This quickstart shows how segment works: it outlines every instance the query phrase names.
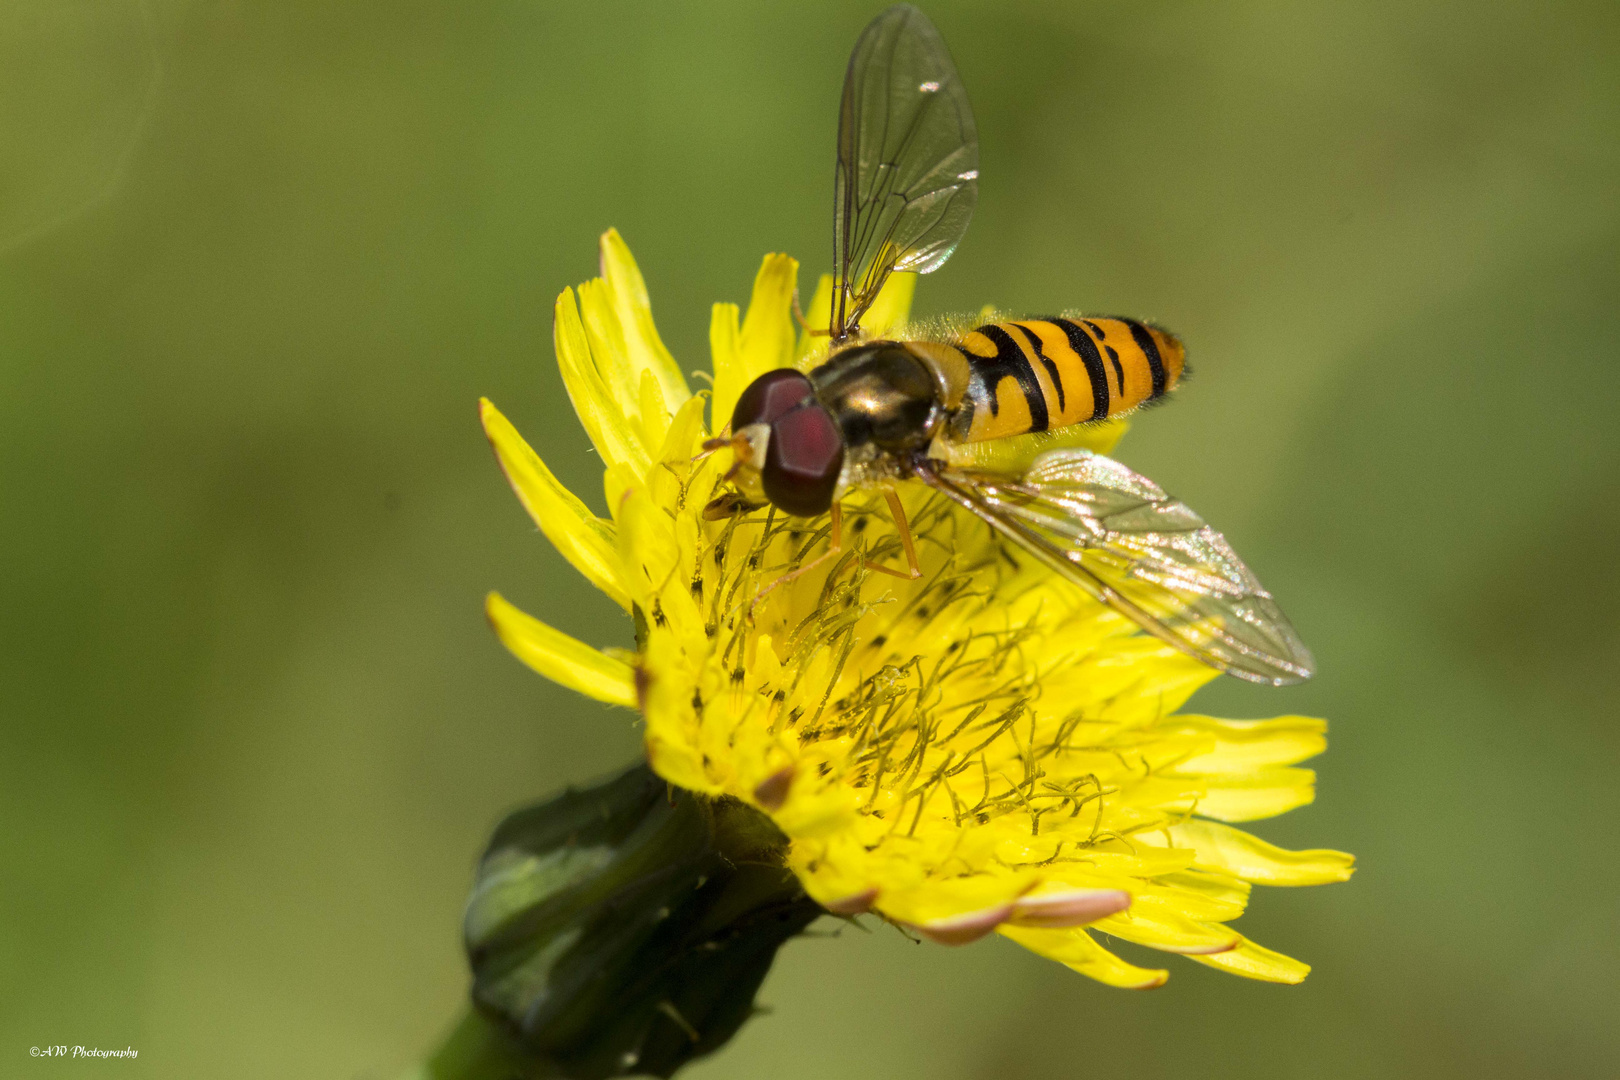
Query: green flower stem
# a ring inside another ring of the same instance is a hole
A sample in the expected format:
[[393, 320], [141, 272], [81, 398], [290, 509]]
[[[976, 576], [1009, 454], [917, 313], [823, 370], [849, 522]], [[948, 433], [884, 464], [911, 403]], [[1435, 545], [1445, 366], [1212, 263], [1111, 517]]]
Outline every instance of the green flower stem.
[[426, 1059], [402, 1075], [398, 1080], [517, 1080], [524, 1075], [510, 1036], [472, 1008], [468, 1008], [460, 1020], [439, 1045]]

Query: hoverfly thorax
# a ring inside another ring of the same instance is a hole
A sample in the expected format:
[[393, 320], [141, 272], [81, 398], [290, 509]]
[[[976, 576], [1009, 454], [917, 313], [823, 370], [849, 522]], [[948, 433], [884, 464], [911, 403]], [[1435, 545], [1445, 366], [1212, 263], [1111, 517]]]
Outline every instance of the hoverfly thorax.
[[901, 453], [925, 448], [944, 416], [932, 372], [903, 344], [891, 341], [873, 341], [846, 348], [808, 374], [817, 394], [838, 423], [851, 454], [864, 457], [863, 451]]

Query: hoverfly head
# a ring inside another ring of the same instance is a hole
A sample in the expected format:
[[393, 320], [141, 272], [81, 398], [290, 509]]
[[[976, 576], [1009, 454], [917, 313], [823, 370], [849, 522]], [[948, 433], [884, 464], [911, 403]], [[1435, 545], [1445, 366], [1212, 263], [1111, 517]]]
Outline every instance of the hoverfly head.
[[766, 372], [746, 388], [738, 400], [731, 422], [731, 443], [736, 462], [728, 476], [746, 496], [761, 493], [771, 503], [790, 515], [809, 517], [825, 513], [830, 509], [843, 465], [845, 441], [837, 423], [817, 397], [808, 377], [792, 368]]

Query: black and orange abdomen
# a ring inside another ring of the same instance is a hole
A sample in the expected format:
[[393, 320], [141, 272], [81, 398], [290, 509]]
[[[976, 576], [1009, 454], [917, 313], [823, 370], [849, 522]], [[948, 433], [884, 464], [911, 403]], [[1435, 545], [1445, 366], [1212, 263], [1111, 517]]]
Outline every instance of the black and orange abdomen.
[[1117, 416], [1161, 397], [1175, 386], [1184, 372], [1185, 351], [1174, 335], [1129, 319], [1056, 317], [995, 322], [969, 331], [954, 343], [907, 343], [926, 359], [947, 386], [948, 434], [954, 441], [971, 442], [1041, 431]]

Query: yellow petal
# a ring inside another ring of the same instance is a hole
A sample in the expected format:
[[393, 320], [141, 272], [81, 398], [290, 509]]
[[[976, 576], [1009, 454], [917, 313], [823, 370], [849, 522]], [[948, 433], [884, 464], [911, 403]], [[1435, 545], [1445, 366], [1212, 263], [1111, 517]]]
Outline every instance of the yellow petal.
[[1207, 821], [1191, 820], [1169, 828], [1175, 846], [1195, 849], [1200, 864], [1222, 869], [1246, 881], [1273, 886], [1298, 886], [1322, 884], [1347, 880], [1353, 872], [1354, 857], [1346, 853], [1324, 849], [1292, 851], [1275, 846], [1236, 828]]
[[787, 255], [774, 253], [766, 255], [756, 276], [748, 310], [741, 327], [741, 342], [745, 355], [745, 362], [755, 374], [791, 365], [794, 344], [794, 326], [792, 307], [797, 287], [798, 261]]
[[878, 296], [861, 320], [861, 327], [866, 337], [883, 337], [903, 329], [908, 322], [918, 275], [911, 272], [895, 272], [890, 275]]
[[660, 630], [668, 627], [671, 614], [660, 601], [660, 595], [677, 575], [680, 554], [670, 516], [654, 503], [644, 488], [626, 488], [620, 497], [618, 511], [620, 554], [626, 570], [625, 587], [633, 602], [641, 606], [644, 615]]
[[1201, 716], [1177, 716], [1164, 726], [1167, 733], [1182, 729], [1215, 737], [1215, 749], [1179, 763], [1176, 768], [1178, 775], [1211, 775], [1219, 773], [1247, 772], [1267, 766], [1291, 765], [1322, 753], [1326, 748], [1326, 721], [1305, 716], [1287, 716], [1261, 721], [1233, 721]]
[[681, 370], [659, 337], [651, 312], [649, 295], [641, 272], [623, 239], [615, 229], [609, 229], [600, 239], [600, 268], [620, 324], [633, 371], [652, 370], [662, 391], [666, 412], [673, 414], [691, 395]]
[[649, 626], [646, 649], [641, 658], [638, 687], [641, 694], [641, 705], [646, 724], [645, 745], [650, 764], [656, 772], [670, 782], [686, 789], [711, 794], [718, 794], [722, 791], [708, 775], [701, 751], [696, 744], [699, 721], [694, 712], [693, 693], [697, 678], [696, 665], [688, 661], [680, 647], [669, 635], [652, 632]]
[[658, 775], [670, 783], [687, 790], [709, 795], [724, 795], [724, 789], [709, 779], [702, 767], [701, 755], [689, 745], [670, 739], [664, 731], [656, 731], [649, 727], [644, 741], [649, 765]]
[[689, 466], [703, 432], [702, 423], [702, 402], [695, 397], [680, 408], [671, 421], [659, 452], [659, 460], [679, 466]]
[[859, 797], [855, 792], [841, 785], [829, 785], [814, 797], [792, 798], [783, 809], [771, 816], [782, 829], [797, 839], [822, 837], [848, 828], [856, 813]]
[[[871, 883], [883, 889], [883, 896], [877, 906], [887, 916], [921, 927], [946, 926], [956, 919], [971, 920], [997, 910], [1006, 909], [1003, 919], [1010, 915], [1013, 901], [1028, 892], [1036, 883], [1036, 876], [1027, 870], [1015, 873], [989, 874], [935, 878], [908, 889], [898, 877], [881, 877]], [[890, 869], [903, 874], [911, 873], [913, 868], [902, 864]]]
[[608, 704], [635, 706], [634, 673], [629, 665], [594, 649], [526, 614], [492, 591], [486, 599], [486, 615], [503, 644], [522, 662], [556, 683]]
[[655, 450], [661, 446], [668, 431], [670, 414], [666, 409], [656, 377], [650, 370], [643, 369], [640, 376], [639, 397], [640, 407], [639, 411], [644, 445], [651, 450]]
[[606, 463], [627, 465], [639, 476], [644, 475], [651, 464], [650, 456], [627, 417], [624, 405], [615, 398], [597, 368], [572, 289], [565, 289], [558, 297], [554, 311], [554, 342], [565, 387], [582, 425]]
[[710, 337], [711, 361], [715, 378], [715, 391], [711, 413], [710, 430], [718, 434], [729, 424], [736, 400], [745, 386], [740, 340], [739, 309], [737, 305], [728, 303], [715, 303], [711, 310]]
[[[624, 498], [627, 492], [640, 486], [641, 482], [637, 475], [625, 466], [619, 465], [611, 465], [604, 471], [603, 480], [605, 501], [616, 522], [620, 516]], [[621, 565], [627, 568], [632, 565], [621, 560]], [[632, 587], [626, 584], [627, 592]]]
[[[890, 276], [879, 295], [862, 318], [860, 326], [864, 337], [875, 338], [902, 332], [909, 319], [917, 274], [909, 272], [896, 272]], [[806, 329], [801, 335], [796, 349], [795, 364], [802, 369], [818, 363], [824, 356], [829, 339], [824, 333], [830, 326], [833, 296], [833, 275], [823, 275], [805, 315]], [[811, 330], [823, 332], [812, 335]]]
[[1111, 986], [1135, 989], [1160, 987], [1168, 978], [1168, 971], [1142, 968], [1128, 963], [1102, 947], [1084, 929], [1056, 930], [1031, 929], [1003, 924], [997, 932], [1039, 954], [1064, 964], [1073, 970]]
[[1137, 903], [1127, 912], [1101, 919], [1093, 925], [1099, 931], [1159, 950], [1184, 954], [1209, 954], [1229, 951], [1244, 939], [1236, 932], [1220, 924], [1199, 923], [1167, 909], [1150, 910], [1145, 904]]
[[1291, 984], [1301, 983], [1311, 969], [1309, 965], [1258, 945], [1243, 938], [1237, 947], [1229, 951], [1211, 955], [1192, 955], [1190, 959], [1234, 974], [1262, 981]]
[[[791, 366], [794, 358], [794, 329], [792, 305], [797, 280], [798, 262], [787, 255], [771, 254], [765, 257], [756, 277], [748, 310], [735, 337], [735, 347], [723, 361], [719, 349], [714, 352], [715, 376], [713, 426], [717, 431], [729, 420], [737, 399], [745, 387], [765, 371]], [[723, 317], [716, 305], [715, 320]], [[732, 307], [730, 316], [734, 321], [736, 308]], [[711, 348], [714, 342], [711, 328]]]
[[639, 422], [639, 372], [630, 357], [625, 338], [609, 287], [604, 280], [597, 278], [580, 284], [576, 289], [582, 320], [595, 368], [604, 386], [631, 423]]
[[511, 424], [487, 399], [480, 399], [480, 416], [487, 436], [512, 487], [529, 514], [553, 545], [585, 578], [628, 611], [629, 600], [619, 580], [620, 566], [614, 524], [596, 517], [587, 506], [560, 483]]
[[808, 306], [804, 311], [805, 325], [801, 332], [795, 352], [794, 365], [804, 370], [819, 361], [828, 343], [826, 332], [829, 327], [831, 312], [833, 278], [831, 274], [823, 274], [818, 280], [817, 287]]
[[1240, 822], [1275, 816], [1311, 802], [1314, 798], [1314, 771], [1301, 768], [1270, 768], [1233, 776], [1208, 777], [1203, 781], [1207, 786], [1195, 809], [1199, 815], [1227, 822]]
[[[1251, 890], [1250, 884], [1226, 873], [1206, 868], [1185, 870], [1157, 876], [1152, 887], [1143, 893], [1145, 907], [1167, 906], [1181, 914], [1200, 922], [1226, 922], [1243, 915]], [[1142, 845], [1137, 845], [1138, 854], [1150, 850]]]

